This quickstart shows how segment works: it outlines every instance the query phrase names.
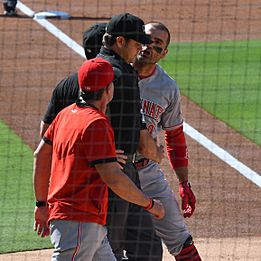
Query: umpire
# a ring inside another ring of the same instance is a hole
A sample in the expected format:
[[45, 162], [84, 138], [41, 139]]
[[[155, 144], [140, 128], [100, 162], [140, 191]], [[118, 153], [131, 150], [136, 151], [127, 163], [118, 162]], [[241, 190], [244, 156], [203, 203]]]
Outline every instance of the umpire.
[[[140, 187], [137, 170], [133, 162], [135, 157], [135, 153], [139, 147], [140, 133], [145, 134], [140, 131], [143, 127], [146, 134], [147, 132], [146, 125], [142, 126], [140, 96], [138, 85], [138, 78], [136, 72], [130, 64], [134, 61], [143, 44], [147, 44], [151, 43], [151, 39], [145, 34], [144, 27], [144, 22], [139, 18], [128, 13], [125, 13], [115, 16], [108, 22], [103, 40], [103, 44], [99, 56], [109, 61], [113, 65], [115, 79], [114, 82], [115, 89], [113, 101], [108, 105], [109, 116], [115, 133], [116, 149], [122, 149], [128, 157], [127, 163], [124, 166], [124, 172]], [[108, 222], [107, 223], [109, 234], [108, 234], [111, 245], [118, 260], [121, 260], [122, 250], [125, 249], [129, 260], [151, 261], [162, 260], [162, 248], [160, 239], [155, 234], [154, 229], [150, 215], [140, 207], [122, 200], [117, 196], [111, 192], [110, 198]], [[125, 237], [126, 231], [131, 237], [131, 243]], [[128, 249], [123, 244], [127, 242]]]
[[[130, 64], [135, 59], [138, 52], [141, 48], [141, 44], [151, 43], [150, 39], [144, 34], [144, 22], [137, 17], [127, 13], [115, 16], [109, 21], [103, 40], [105, 45], [101, 49], [99, 56], [107, 60], [112, 64], [115, 78], [114, 83], [114, 97], [108, 108], [108, 112], [115, 135], [116, 148], [124, 150], [127, 156], [127, 162], [124, 166], [124, 171], [140, 188], [137, 170], [133, 163], [136, 151], [138, 150], [145, 156], [158, 162], [161, 161], [162, 156], [157, 149], [154, 143], [146, 128], [146, 125], [141, 123], [141, 111], [140, 96], [138, 85], [138, 80], [136, 72]], [[122, 200], [110, 191], [108, 218], [107, 223], [110, 243], [118, 261], [123, 259], [123, 250], [126, 250], [128, 260], [143, 261], [158, 261], [162, 260], [162, 247], [160, 239], [155, 234], [150, 214], [142, 208]], [[74, 102], [78, 97], [79, 86], [76, 73], [62, 80], [54, 90], [45, 115], [41, 123], [40, 133], [42, 137], [44, 132], [60, 110]], [[96, 24], [84, 33], [83, 45], [87, 59], [91, 58], [97, 54], [102, 42], [101, 38], [105, 31], [105, 24]], [[126, 236], [127, 232], [131, 237], [131, 242]], [[127, 250], [125, 244], [127, 242], [128, 248]]]

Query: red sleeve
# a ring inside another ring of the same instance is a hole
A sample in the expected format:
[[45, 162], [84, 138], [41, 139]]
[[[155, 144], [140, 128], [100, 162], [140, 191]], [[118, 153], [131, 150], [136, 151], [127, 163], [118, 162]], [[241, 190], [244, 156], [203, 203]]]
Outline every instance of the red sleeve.
[[175, 168], [182, 167], [187, 167], [188, 165], [188, 153], [185, 136], [183, 130], [183, 126], [180, 127], [174, 130], [168, 131], [165, 132], [165, 139], [167, 152], [170, 163], [173, 169]]
[[46, 143], [50, 145], [52, 145], [53, 141], [55, 126], [57, 120], [55, 119], [49, 126], [45, 133], [44, 134], [43, 139], [45, 142]]
[[101, 163], [117, 161], [116, 154], [114, 139], [114, 133], [112, 128], [109, 123], [105, 120], [97, 120], [90, 125], [87, 129], [85, 133], [83, 138], [87, 144], [84, 149], [85, 151], [86, 158], [88, 158], [90, 166]]

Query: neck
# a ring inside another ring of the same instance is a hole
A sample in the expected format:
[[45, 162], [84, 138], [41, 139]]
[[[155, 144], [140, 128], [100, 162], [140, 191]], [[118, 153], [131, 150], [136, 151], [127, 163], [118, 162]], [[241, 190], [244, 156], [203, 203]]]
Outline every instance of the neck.
[[111, 48], [110, 46], [110, 50], [111, 50], [118, 55], [124, 60], [123, 55], [122, 57], [121, 51], [115, 43]]
[[106, 113], [107, 105], [105, 103], [100, 100], [98, 101], [94, 100], [90, 100], [86, 101], [82, 100], [82, 104], [84, 105], [84, 104], [88, 106], [89, 105], [93, 106], [94, 107], [98, 110], [104, 113], [104, 114]]
[[156, 64], [144, 64], [136, 62], [134, 63], [134, 67], [138, 72], [140, 78], [145, 78], [149, 77], [154, 74], [156, 68]]
[[119, 48], [115, 43], [110, 49], [111, 50], [115, 53], [120, 56], [123, 61], [128, 64], [132, 63], [131, 62], [127, 57], [126, 59], [126, 55], [124, 55], [123, 49]]
[[103, 100], [98, 100], [100, 101], [91, 101], [90, 104], [91, 104], [97, 108], [97, 109], [101, 111], [105, 114], [106, 112], [107, 105], [103, 102], [101, 101]]

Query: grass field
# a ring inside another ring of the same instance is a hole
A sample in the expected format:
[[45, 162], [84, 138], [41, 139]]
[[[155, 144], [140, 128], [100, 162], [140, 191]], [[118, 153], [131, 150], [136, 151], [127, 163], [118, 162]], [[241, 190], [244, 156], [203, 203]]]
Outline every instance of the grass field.
[[[260, 80], [261, 62], [261, 41], [243, 42], [197, 43], [181, 43], [177, 45], [172, 45], [168, 57], [163, 61], [162, 65], [177, 81], [183, 94], [189, 97], [199, 105], [231, 126], [256, 143], [261, 145], [261, 101]], [[7, 126], [0, 122], [0, 167], [0, 175], [1, 179], [0, 188], [0, 215], [1, 221], [0, 236], [0, 253], [13, 252], [32, 249], [47, 248], [51, 246], [48, 238], [43, 240], [37, 237], [33, 230], [33, 216], [34, 200], [32, 186], [32, 150], [19, 139]]]
[[261, 73], [261, 40], [259, 41], [235, 41], [194, 43], [184, 43], [172, 44], [170, 48], [170, 53], [162, 63], [167, 72], [176, 79], [183, 95], [187, 96], [197, 104], [254, 142], [261, 145]]
[[1, 221], [0, 228], [0, 253], [11, 252], [33, 249], [41, 247], [44, 248], [50, 246], [49, 239], [41, 240], [33, 231], [33, 219], [34, 199], [32, 185], [32, 150], [19, 139], [7, 126], [0, 122], [0, 167], [1, 165], [0, 174], [1, 181], [0, 186], [0, 217]]

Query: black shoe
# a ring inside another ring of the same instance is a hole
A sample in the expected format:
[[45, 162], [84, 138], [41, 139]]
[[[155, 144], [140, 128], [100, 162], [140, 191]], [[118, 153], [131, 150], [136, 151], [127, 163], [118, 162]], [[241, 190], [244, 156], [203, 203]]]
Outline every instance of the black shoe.
[[4, 2], [6, 3], [3, 3], [4, 10], [5, 10], [3, 14], [6, 16], [10, 17], [15, 16], [17, 16], [16, 5], [13, 5], [9, 6], [8, 3]]
[[18, 16], [17, 12], [14, 8], [14, 10], [4, 11], [4, 13], [3, 13], [5, 16], [12, 17]]

